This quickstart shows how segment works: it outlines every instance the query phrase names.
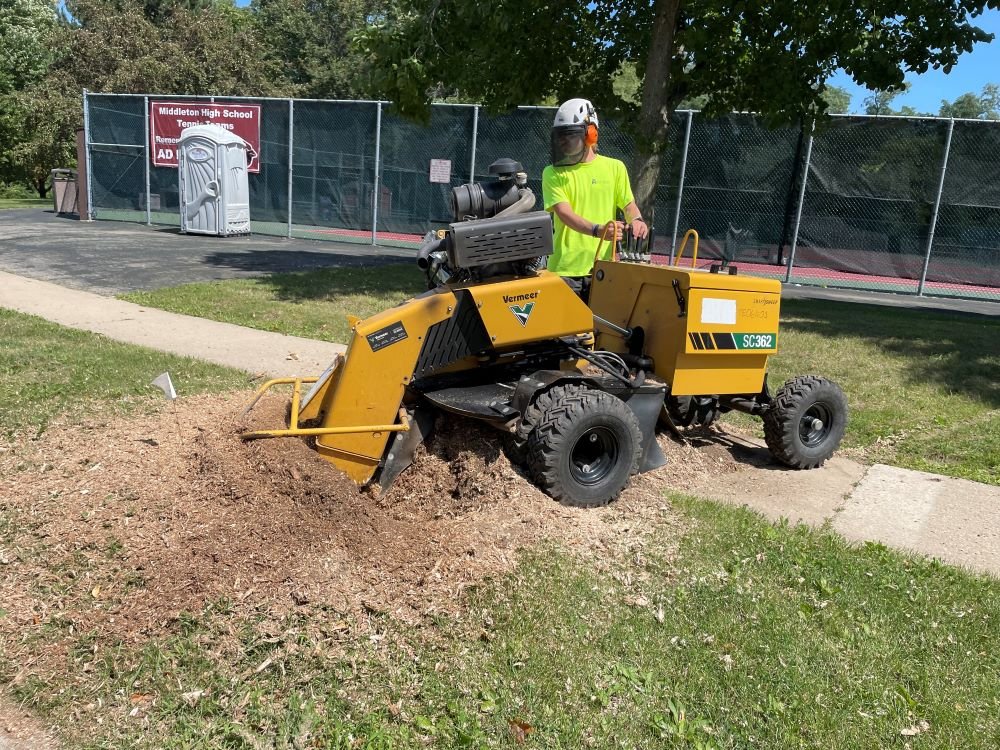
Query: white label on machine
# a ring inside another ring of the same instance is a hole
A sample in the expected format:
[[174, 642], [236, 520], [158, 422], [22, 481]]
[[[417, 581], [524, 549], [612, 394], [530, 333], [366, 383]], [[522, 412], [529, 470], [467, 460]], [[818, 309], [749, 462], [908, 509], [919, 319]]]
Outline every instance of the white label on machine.
[[730, 299], [706, 298], [702, 299], [701, 316], [701, 323], [706, 324], [714, 324], [735, 325], [737, 313], [737, 305], [736, 300]]

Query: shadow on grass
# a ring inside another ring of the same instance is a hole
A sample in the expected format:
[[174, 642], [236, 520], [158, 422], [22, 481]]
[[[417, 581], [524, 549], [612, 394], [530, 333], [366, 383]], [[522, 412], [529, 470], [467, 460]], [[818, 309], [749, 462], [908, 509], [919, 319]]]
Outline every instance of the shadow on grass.
[[715, 426], [708, 427], [693, 427], [682, 431], [683, 442], [667, 430], [662, 432], [675, 442], [681, 442], [700, 450], [713, 446], [723, 449], [730, 454], [736, 464], [743, 465], [770, 471], [793, 472], [800, 471], [782, 464], [773, 456], [768, 448], [760, 446]]
[[206, 257], [206, 262], [212, 265], [238, 269], [245, 272], [268, 276], [262, 282], [273, 288], [277, 298], [288, 301], [299, 301], [349, 295], [416, 295], [425, 289], [424, 278], [414, 262], [401, 258], [361, 254], [356, 255], [322, 252], [279, 250], [254, 250], [249, 252], [227, 253], [214, 253]]
[[904, 358], [907, 380], [914, 384], [933, 382], [947, 389], [981, 401], [992, 408], [1000, 407], [1000, 379], [996, 376], [1000, 365], [1000, 319], [986, 316], [887, 307], [854, 303], [808, 300], [782, 300], [782, 329], [819, 335], [832, 341], [838, 338], [860, 338], [872, 342], [885, 352]]

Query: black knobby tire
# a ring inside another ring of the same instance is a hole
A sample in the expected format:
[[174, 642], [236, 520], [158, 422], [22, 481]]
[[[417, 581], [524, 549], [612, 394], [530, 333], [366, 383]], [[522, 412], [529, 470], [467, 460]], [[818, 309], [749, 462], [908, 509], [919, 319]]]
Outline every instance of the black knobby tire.
[[765, 440], [772, 455], [787, 466], [799, 469], [811, 469], [822, 465], [837, 449], [846, 429], [848, 408], [846, 396], [837, 384], [824, 378], [815, 376], [799, 376], [786, 382], [777, 393], [771, 407], [763, 416]]
[[515, 432], [504, 434], [503, 447], [509, 460], [514, 464], [527, 465], [527, 451], [528, 441], [536, 425], [553, 403], [553, 390], [562, 393], [581, 393], [588, 390], [586, 386], [570, 383], [540, 393], [534, 398], [525, 410]]
[[642, 440], [639, 424], [631, 409], [621, 400], [605, 392], [577, 385], [555, 386], [546, 393], [545, 408], [530, 434], [527, 443], [527, 464], [534, 481], [551, 496], [563, 503], [581, 507], [602, 506], [617, 497], [632, 475], [638, 471]]

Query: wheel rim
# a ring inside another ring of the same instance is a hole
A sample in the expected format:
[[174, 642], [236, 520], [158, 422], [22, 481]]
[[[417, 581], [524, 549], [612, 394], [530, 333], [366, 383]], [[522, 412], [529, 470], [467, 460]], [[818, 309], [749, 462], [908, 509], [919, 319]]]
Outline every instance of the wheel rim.
[[818, 402], [810, 406], [802, 415], [799, 422], [799, 436], [803, 445], [811, 448], [819, 446], [825, 441], [832, 431], [833, 413], [827, 404]]
[[585, 485], [593, 485], [599, 483], [611, 473], [618, 462], [619, 450], [618, 440], [613, 432], [603, 427], [596, 427], [588, 430], [578, 439], [572, 450], [570, 460], [570, 471], [574, 480]]

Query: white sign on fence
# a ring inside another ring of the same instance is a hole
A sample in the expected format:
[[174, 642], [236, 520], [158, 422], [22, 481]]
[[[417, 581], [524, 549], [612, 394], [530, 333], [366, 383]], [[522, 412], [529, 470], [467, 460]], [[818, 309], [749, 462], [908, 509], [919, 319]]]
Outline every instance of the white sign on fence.
[[432, 183], [441, 183], [448, 184], [451, 180], [451, 160], [439, 159], [430, 159], [430, 168], [429, 181]]

